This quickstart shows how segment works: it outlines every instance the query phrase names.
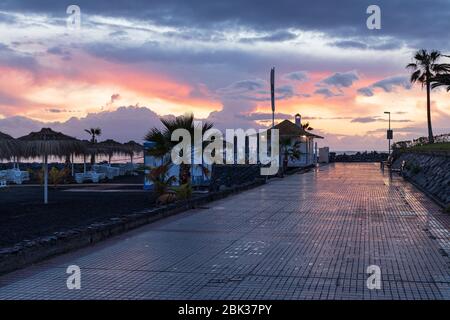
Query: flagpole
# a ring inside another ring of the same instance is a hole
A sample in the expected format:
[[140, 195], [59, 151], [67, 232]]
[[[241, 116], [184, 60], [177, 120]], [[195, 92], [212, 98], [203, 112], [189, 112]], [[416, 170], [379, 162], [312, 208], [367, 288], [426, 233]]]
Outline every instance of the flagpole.
[[275, 110], [275, 68], [274, 66], [271, 70], [270, 78], [271, 88], [271, 98], [272, 116], [272, 128], [274, 128]]

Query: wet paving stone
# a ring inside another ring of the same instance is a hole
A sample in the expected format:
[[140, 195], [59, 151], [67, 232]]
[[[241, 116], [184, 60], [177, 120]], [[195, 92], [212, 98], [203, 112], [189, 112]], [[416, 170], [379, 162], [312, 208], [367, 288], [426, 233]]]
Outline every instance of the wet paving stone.
[[[380, 171], [378, 164], [333, 164], [301, 175], [297, 174], [281, 179], [276, 179], [265, 185], [158, 222], [103, 242], [0, 277], [0, 299], [450, 299], [450, 217], [418, 190], [400, 178]], [[66, 269], [70, 264], [81, 267], [81, 290], [68, 290]], [[367, 268], [372, 265], [380, 266], [381, 274], [381, 289], [367, 288]]]

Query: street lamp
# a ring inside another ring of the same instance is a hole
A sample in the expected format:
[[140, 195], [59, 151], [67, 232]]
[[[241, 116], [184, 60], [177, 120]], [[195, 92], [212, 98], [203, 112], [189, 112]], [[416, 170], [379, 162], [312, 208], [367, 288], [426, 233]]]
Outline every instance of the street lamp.
[[391, 128], [391, 112], [384, 112], [384, 114], [388, 114], [389, 116], [389, 126], [387, 131], [388, 147], [388, 156], [390, 156], [391, 152], [391, 141], [393, 138], [393, 132]]

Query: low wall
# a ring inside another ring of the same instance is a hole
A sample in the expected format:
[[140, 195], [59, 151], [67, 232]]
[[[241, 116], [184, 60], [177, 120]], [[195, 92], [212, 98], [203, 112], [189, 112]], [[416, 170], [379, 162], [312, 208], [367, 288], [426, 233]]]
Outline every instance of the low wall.
[[222, 188], [226, 187], [228, 188], [233, 187], [239, 185], [244, 181], [247, 183], [252, 183], [266, 179], [260, 173], [261, 169], [260, 165], [228, 165], [214, 164], [212, 167], [212, 172], [211, 176], [210, 189], [212, 191], [218, 191]]
[[264, 180], [261, 179], [236, 186], [221, 188], [221, 190], [202, 195], [189, 200], [176, 202], [168, 205], [150, 209], [110, 219], [101, 223], [96, 223], [86, 227], [76, 228], [66, 232], [57, 232], [51, 236], [38, 238], [31, 241], [23, 241], [12, 247], [0, 249], [0, 274], [4, 274], [51, 257], [94, 244], [108, 238], [156, 221], [188, 210], [197, 208], [209, 202], [218, 200], [251, 188], [265, 184]]
[[394, 162], [392, 168], [394, 169], [401, 170], [403, 165], [402, 175], [436, 200], [446, 207], [450, 206], [450, 154], [442, 153], [401, 153]]

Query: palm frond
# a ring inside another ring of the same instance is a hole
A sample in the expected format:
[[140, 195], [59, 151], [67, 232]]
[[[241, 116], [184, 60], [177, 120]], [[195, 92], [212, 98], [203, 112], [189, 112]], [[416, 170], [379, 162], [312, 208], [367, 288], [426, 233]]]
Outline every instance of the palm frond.
[[416, 63], [410, 63], [405, 67], [408, 69], [412, 69], [416, 70], [418, 67]]
[[417, 70], [411, 74], [410, 81], [411, 83], [415, 83], [415, 82], [419, 81], [420, 77], [421, 79], [423, 75], [421, 71], [422, 70]]

